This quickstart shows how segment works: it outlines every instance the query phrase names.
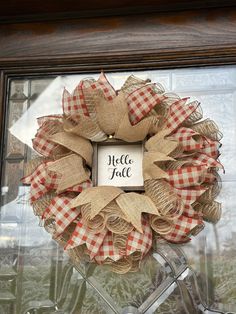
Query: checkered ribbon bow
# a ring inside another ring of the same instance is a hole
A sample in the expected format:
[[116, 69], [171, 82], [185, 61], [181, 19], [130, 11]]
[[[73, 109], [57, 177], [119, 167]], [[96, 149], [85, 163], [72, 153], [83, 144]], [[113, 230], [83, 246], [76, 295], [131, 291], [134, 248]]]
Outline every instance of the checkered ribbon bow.
[[[190, 236], [203, 226], [203, 219], [215, 221], [219, 211], [219, 204], [214, 200], [218, 190], [217, 179], [217, 170], [223, 167], [218, 160], [220, 143], [220, 133], [214, 123], [209, 120], [198, 122], [202, 117], [198, 101], [188, 103], [189, 98], [171, 100], [159, 85], [130, 76], [120, 90], [116, 91], [102, 72], [98, 80], [85, 79], [80, 82], [71, 95], [65, 88], [62, 97], [63, 115], [54, 115], [38, 118], [39, 128], [33, 142], [33, 147], [42, 157], [36, 162], [30, 163], [28, 172], [22, 180], [22, 183], [31, 185], [30, 194], [30, 201], [36, 212], [51, 227], [54, 238], [64, 244], [66, 251], [71, 252], [79, 249], [94, 262], [112, 265], [114, 271], [123, 273], [136, 268], [140, 261], [148, 252], [152, 246], [153, 237], [155, 233], [171, 242], [182, 243], [190, 240]], [[149, 138], [146, 149], [153, 162], [148, 175], [144, 173], [145, 194], [126, 193], [126, 197], [121, 189], [113, 187], [93, 187], [89, 177], [92, 155], [91, 139], [105, 140], [108, 135], [105, 130], [110, 130], [115, 137], [131, 142]], [[77, 176], [69, 160], [76, 160], [83, 168], [83, 176]], [[61, 185], [62, 178], [68, 179], [67, 185]], [[58, 186], [65, 186], [59, 191]]]

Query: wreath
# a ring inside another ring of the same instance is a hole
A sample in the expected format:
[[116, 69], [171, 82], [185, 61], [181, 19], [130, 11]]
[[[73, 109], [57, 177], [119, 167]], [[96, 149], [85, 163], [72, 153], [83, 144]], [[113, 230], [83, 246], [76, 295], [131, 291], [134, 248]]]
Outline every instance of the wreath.
[[[43, 220], [44, 226], [77, 263], [84, 260], [100, 264], [108, 264], [113, 271], [120, 273], [138, 270], [142, 259], [154, 245], [154, 238], [157, 244], [162, 239], [174, 243], [183, 243], [188, 241], [202, 229], [205, 221], [216, 223], [221, 215], [221, 206], [215, 199], [220, 189], [217, 172], [222, 166], [218, 160], [221, 134], [213, 120], [202, 120], [202, 112], [198, 101], [189, 102], [189, 98], [181, 98], [174, 94], [166, 93], [161, 85], [132, 76], [128, 77], [121, 89], [116, 92], [102, 72], [98, 80], [88, 78], [81, 81], [71, 94], [64, 88], [62, 100], [63, 114], [46, 116], [38, 118], [39, 128], [33, 142], [33, 148], [41, 157], [32, 160], [27, 164], [25, 176], [22, 180], [24, 184], [30, 184], [30, 200], [35, 214]], [[93, 148], [92, 142], [106, 141], [110, 137], [128, 142], [145, 141], [145, 150], [143, 156], [143, 169], [144, 193], [127, 192], [116, 186], [92, 186], [91, 174], [92, 170]]]

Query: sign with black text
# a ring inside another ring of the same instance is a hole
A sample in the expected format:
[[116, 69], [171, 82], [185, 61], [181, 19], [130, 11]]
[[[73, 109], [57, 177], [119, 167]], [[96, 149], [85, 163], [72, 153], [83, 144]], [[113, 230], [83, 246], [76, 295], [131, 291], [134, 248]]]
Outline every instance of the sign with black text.
[[143, 144], [134, 144], [114, 145], [99, 145], [97, 155], [97, 185], [109, 185], [123, 187], [136, 186], [143, 186], [142, 164], [143, 156]]

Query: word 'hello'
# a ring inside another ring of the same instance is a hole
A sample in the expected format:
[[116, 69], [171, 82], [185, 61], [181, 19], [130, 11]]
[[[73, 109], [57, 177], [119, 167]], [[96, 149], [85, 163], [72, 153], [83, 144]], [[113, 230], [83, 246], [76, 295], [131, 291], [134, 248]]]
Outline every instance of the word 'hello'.
[[[115, 177], [130, 178], [132, 174], [131, 173], [131, 169], [130, 165], [133, 164], [134, 161], [131, 159], [130, 158], [128, 154], [124, 155], [124, 154], [119, 157], [117, 157], [114, 155], [108, 155], [108, 166], [112, 166], [113, 167], [108, 169], [111, 171], [111, 176], [108, 178], [111, 180]], [[118, 169], [119, 166], [119, 171]]]

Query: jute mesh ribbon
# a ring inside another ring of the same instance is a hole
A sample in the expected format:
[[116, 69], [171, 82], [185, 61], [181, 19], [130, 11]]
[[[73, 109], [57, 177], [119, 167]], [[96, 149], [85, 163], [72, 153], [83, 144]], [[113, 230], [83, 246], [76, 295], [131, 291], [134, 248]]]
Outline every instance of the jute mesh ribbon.
[[[190, 102], [188, 98], [181, 99], [178, 95], [166, 93], [161, 85], [130, 76], [119, 91], [115, 91], [102, 72], [98, 80], [86, 79], [81, 81], [72, 94], [64, 89], [62, 101], [63, 114], [38, 118], [39, 129], [33, 142], [34, 149], [42, 156], [29, 162], [26, 168], [23, 183], [31, 185], [30, 200], [35, 214], [43, 219], [45, 228], [59, 244], [65, 248], [75, 264], [87, 261], [107, 265], [112, 271], [123, 274], [129, 271], [137, 271], [143, 258], [153, 246], [152, 238], [157, 236], [174, 243], [185, 243], [204, 226], [203, 220], [215, 223], [220, 219], [221, 207], [215, 199], [221, 189], [217, 172], [222, 166], [218, 161], [221, 134], [214, 122], [208, 119], [201, 121], [202, 111], [198, 101]], [[93, 162], [93, 147], [91, 142], [106, 141], [109, 136], [128, 142], [136, 142], [145, 140], [145, 149], [143, 160], [144, 193], [124, 192], [120, 187], [100, 186], [92, 187], [91, 176], [91, 169]]]

